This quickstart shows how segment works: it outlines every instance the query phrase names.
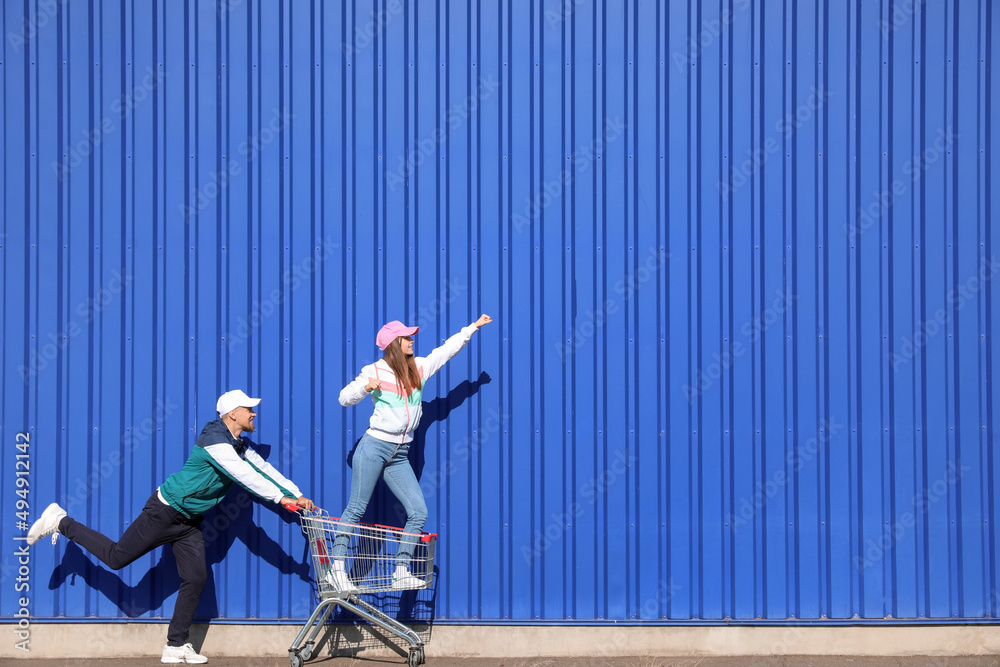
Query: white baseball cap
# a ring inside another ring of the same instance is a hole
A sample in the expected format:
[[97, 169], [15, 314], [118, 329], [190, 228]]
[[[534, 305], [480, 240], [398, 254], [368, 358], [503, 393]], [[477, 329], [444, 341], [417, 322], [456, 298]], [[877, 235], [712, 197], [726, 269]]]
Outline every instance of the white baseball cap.
[[217, 412], [222, 416], [239, 407], [247, 407], [251, 408], [255, 407], [261, 402], [261, 398], [251, 398], [241, 390], [231, 390], [221, 395], [218, 400], [217, 405]]

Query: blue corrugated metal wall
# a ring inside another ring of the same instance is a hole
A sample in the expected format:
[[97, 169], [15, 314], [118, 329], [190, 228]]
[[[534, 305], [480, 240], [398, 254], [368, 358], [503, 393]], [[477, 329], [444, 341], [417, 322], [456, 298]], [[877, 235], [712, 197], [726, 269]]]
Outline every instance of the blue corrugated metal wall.
[[[156, 484], [181, 466], [220, 391], [237, 386], [263, 398], [258, 434], [276, 463], [322, 504], [338, 513], [349, 494], [346, 456], [366, 425], [370, 408], [341, 409], [337, 392], [376, 352], [373, 335], [384, 320], [399, 318], [421, 326], [416, 351], [424, 353], [484, 311], [496, 318], [427, 388], [423, 438], [413, 457], [440, 540], [436, 589], [382, 604], [410, 618], [495, 621], [883, 619], [989, 619], [997, 616], [997, 462], [994, 433], [994, 218], [993, 4], [937, 0], [606, 2], [574, 0], [496, 2], [129, 2], [14, 0], [3, 3], [0, 124], [2, 318], [0, 616], [17, 613], [16, 433], [30, 432], [30, 514], [58, 499], [76, 516], [113, 535], [124, 529]], [[213, 574], [201, 614], [238, 620], [304, 618], [312, 603], [305, 543], [289, 519], [236, 495], [205, 523]], [[29, 606], [38, 618], [102, 619], [169, 616], [177, 583], [171, 556], [157, 551], [118, 573], [108, 573], [65, 544], [32, 549]], [[401, 522], [390, 498], [381, 493], [370, 517]]]

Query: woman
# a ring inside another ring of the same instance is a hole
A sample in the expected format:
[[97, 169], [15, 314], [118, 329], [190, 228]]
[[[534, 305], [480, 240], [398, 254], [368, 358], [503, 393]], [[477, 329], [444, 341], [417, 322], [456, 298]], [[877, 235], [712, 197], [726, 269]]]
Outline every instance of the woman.
[[[464, 328], [425, 357], [413, 357], [413, 336], [420, 327], [407, 327], [397, 320], [387, 323], [378, 333], [376, 343], [384, 353], [382, 359], [363, 368], [357, 378], [341, 391], [339, 401], [345, 407], [355, 405], [370, 394], [375, 407], [368, 429], [355, 450], [349, 503], [341, 516], [343, 522], [357, 523], [363, 515], [380, 475], [407, 512], [406, 534], [401, 542], [392, 584], [397, 590], [421, 588], [426, 582], [411, 573], [409, 566], [416, 540], [427, 518], [427, 510], [422, 491], [408, 460], [409, 445], [421, 416], [422, 388], [425, 382], [464, 347], [479, 328], [491, 322], [490, 316], [483, 314], [476, 322]], [[331, 583], [337, 590], [349, 592], [357, 590], [348, 578], [345, 565], [348, 535], [341, 535], [336, 538], [332, 555]]]

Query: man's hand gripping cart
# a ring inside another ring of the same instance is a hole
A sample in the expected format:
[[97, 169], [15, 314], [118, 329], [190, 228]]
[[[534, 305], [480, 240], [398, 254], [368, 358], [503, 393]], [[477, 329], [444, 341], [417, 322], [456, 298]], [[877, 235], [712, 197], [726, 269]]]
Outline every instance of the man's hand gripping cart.
[[369, 524], [351, 524], [332, 518], [323, 509], [301, 510], [299, 516], [303, 531], [308, 541], [318, 588], [319, 603], [288, 650], [292, 667], [300, 667], [312, 657], [318, 635], [336, 606], [340, 606], [409, 643], [408, 666], [415, 667], [424, 663], [424, 643], [417, 633], [362, 599], [360, 595], [424, 588], [431, 584], [437, 535], [404, 533], [401, 529]]

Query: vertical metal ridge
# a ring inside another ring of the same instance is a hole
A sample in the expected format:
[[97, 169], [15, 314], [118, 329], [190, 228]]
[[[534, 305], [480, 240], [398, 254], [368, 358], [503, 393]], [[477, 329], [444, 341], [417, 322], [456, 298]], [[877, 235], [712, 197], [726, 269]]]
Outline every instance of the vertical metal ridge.
[[[986, 116], [983, 122], [984, 139], [982, 153], [992, 155], [994, 129], [989, 102], [992, 98], [993, 82], [989, 75], [993, 70], [993, 28], [994, 16], [992, 3], [986, 2], [985, 7], [985, 84]], [[997, 596], [991, 592], [998, 590], [996, 529], [988, 530], [989, 566], [986, 590], [990, 592], [985, 611], [992, 616], [997, 615]], [[992, 376], [995, 360], [992, 343], [994, 337], [993, 318], [993, 299], [995, 293], [991, 284], [986, 287], [986, 372]], [[993, 162], [988, 156], [984, 163], [985, 185], [984, 215], [987, 220], [992, 220]], [[986, 443], [991, 442], [994, 425], [993, 417], [995, 401], [995, 393], [991, 382], [986, 382], [986, 399], [987, 413], [984, 419], [986, 427]], [[988, 490], [987, 527], [997, 525], [997, 494], [995, 486], [991, 484]], [[991, 263], [996, 261], [994, 257], [992, 226], [987, 224], [985, 236], [985, 252]], [[992, 480], [992, 474], [996, 467], [996, 457], [993, 447], [987, 446], [987, 479]]]
[[[657, 428], [660, 437], [657, 448], [656, 474], [663, 480], [669, 480], [669, 457], [667, 453], [665, 434], [669, 426], [669, 382], [670, 375], [669, 354], [664, 344], [669, 333], [669, 305], [667, 301], [667, 279], [665, 275], [656, 279], [656, 312], [657, 334], [661, 339], [657, 348], [655, 368], [657, 372], [656, 394]], [[654, 220], [656, 225], [657, 245], [669, 243], [669, 235], [662, 222], [666, 221], [665, 170], [666, 136], [661, 123], [664, 116], [660, 113], [655, 113], [655, 151], [656, 157], [655, 184], [656, 192]], [[669, 530], [667, 524], [669, 509], [669, 493], [666, 484], [658, 484], [656, 499], [656, 521], [660, 529], [657, 534], [656, 568], [659, 581], [671, 581], [666, 571], [669, 558]], [[663, 102], [666, 93], [667, 31], [664, 27], [668, 13], [657, 4], [655, 25], [656, 29], [655, 52], [659, 65], [655, 79], [655, 110], [665, 109]], [[659, 617], [664, 618], [669, 614], [670, 598], [658, 600], [657, 611]], [[663, 248], [664, 263], [669, 270], [669, 252]]]
[[560, 293], [564, 295], [561, 304], [550, 307], [554, 312], [558, 307], [559, 317], [549, 317], [556, 325], [550, 328], [555, 345], [556, 356], [562, 367], [558, 375], [561, 386], [559, 417], [550, 421], [549, 430], [558, 430], [560, 458], [564, 463], [559, 476], [558, 513], [565, 528], [558, 567], [561, 575], [558, 582], [559, 616], [566, 618], [578, 618], [578, 601], [576, 580], [567, 573], [576, 571], [579, 555], [573, 533], [580, 525], [579, 518], [571, 509], [577, 502], [577, 464], [574, 453], [580, 432], [576, 421], [578, 365], [574, 356], [567, 356], [568, 346], [562, 343], [570, 328], [578, 295], [575, 264], [569, 250], [578, 248], [573, 221], [576, 215], [575, 181], [572, 177], [564, 178], [570, 165], [565, 158], [571, 152], [575, 130], [575, 113], [567, 119], [575, 88], [574, 73], [570, 66], [570, 50], [576, 46], [572, 36], [572, 17], [557, 23], [547, 14], [545, 28], [554, 44], [558, 40], [558, 103], [555, 107], [558, 117], [566, 120], [554, 126], [558, 134], [553, 142], [557, 147], [553, 168], [558, 167], [562, 186], [558, 194], [559, 216], [559, 233], [552, 257], [559, 273]]
[[[955, 431], [960, 421], [959, 366], [959, 327], [956, 317], [958, 309], [955, 304], [949, 304], [951, 312], [949, 332], [948, 366], [952, 371], [949, 379], [948, 460], [957, 461], [959, 456], [959, 445]], [[958, 184], [958, 172], [955, 158], [945, 158], [946, 176], [945, 189], [947, 234], [950, 265], [947, 269], [951, 280], [948, 286], [949, 294], [959, 287], [959, 273], [958, 204], [957, 196]], [[949, 56], [946, 68], [946, 89], [948, 93], [945, 98], [945, 116], [948, 126], [954, 127], [958, 121], [958, 7], [954, 6], [951, 12], [946, 14], [945, 52]], [[959, 614], [961, 577], [960, 569], [961, 553], [957, 537], [960, 500], [954, 485], [948, 490], [949, 546], [949, 611], [953, 614]]]

